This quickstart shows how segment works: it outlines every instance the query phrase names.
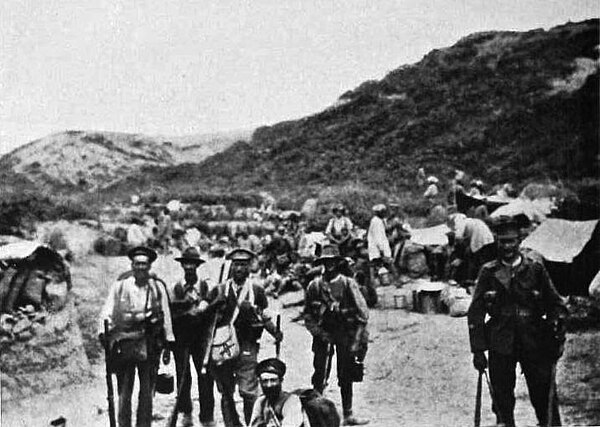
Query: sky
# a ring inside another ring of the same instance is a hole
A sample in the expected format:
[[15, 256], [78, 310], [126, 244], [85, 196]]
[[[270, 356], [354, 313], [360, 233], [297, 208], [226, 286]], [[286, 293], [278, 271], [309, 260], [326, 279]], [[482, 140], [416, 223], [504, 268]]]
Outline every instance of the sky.
[[1, 0], [0, 9], [0, 155], [36, 138], [67, 129], [117, 131], [173, 136], [252, 128], [313, 114], [333, 104], [341, 94], [367, 80], [383, 78], [388, 72], [402, 65], [416, 62], [432, 49], [449, 46], [470, 33], [491, 30], [524, 30], [549, 27], [600, 16], [598, 0], [304, 0], [128, 0]]

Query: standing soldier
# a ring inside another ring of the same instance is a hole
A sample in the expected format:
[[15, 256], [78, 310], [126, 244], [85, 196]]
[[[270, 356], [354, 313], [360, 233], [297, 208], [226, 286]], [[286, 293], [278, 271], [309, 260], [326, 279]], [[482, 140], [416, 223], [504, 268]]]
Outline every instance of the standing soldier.
[[[531, 401], [540, 426], [561, 425], [556, 392], [555, 377], [556, 362], [562, 354], [564, 339], [563, 321], [567, 313], [563, 299], [557, 292], [543, 264], [528, 257], [519, 251], [520, 235], [519, 225], [515, 220], [502, 218], [496, 225], [498, 245], [498, 258], [484, 265], [481, 269], [468, 315], [470, 342], [474, 365], [481, 373], [489, 364], [484, 352], [488, 351], [491, 386], [493, 390], [494, 403], [493, 408], [498, 422], [510, 427], [515, 425], [514, 416], [515, 397], [514, 393], [516, 364], [519, 363], [525, 376]], [[490, 320], [484, 324], [486, 314], [490, 315]], [[547, 415], [551, 411], [551, 421]]]
[[178, 398], [178, 411], [183, 413], [182, 425], [186, 427], [193, 426], [192, 416], [191, 383], [191, 376], [189, 358], [191, 354], [198, 377], [198, 382], [200, 410], [200, 422], [202, 426], [214, 426], [214, 382], [211, 376], [201, 373], [204, 356], [208, 344], [209, 332], [208, 328], [209, 320], [206, 311], [207, 307], [208, 287], [206, 281], [199, 279], [197, 271], [198, 267], [205, 262], [194, 247], [189, 247], [183, 252], [182, 256], [176, 259], [181, 265], [184, 271], [184, 278], [176, 283], [172, 289], [171, 296], [171, 308], [175, 338], [175, 345], [173, 351], [175, 358], [178, 389], [182, 389]]
[[243, 249], [236, 249], [229, 253], [225, 258], [231, 261], [231, 278], [211, 291], [209, 297], [212, 307], [216, 307], [217, 322], [215, 327], [226, 327], [237, 313], [233, 323], [240, 351], [239, 356], [219, 364], [213, 360], [211, 364], [211, 370], [221, 396], [221, 406], [224, 422], [227, 427], [241, 426], [238, 414], [235, 407], [234, 395], [236, 383], [243, 401], [245, 424], [249, 424], [254, 404], [259, 395], [258, 382], [256, 371], [259, 342], [264, 328], [280, 342], [284, 336], [276, 328], [274, 324], [264, 311], [269, 306], [263, 287], [249, 279], [251, 263], [257, 258], [253, 252]]
[[[164, 284], [161, 280], [150, 274], [151, 265], [157, 258], [156, 252], [146, 247], [138, 246], [129, 251], [128, 256], [131, 260], [132, 273], [124, 275], [112, 285], [101, 313], [101, 324], [108, 320], [110, 336], [105, 338], [103, 325], [100, 334], [102, 340], [107, 339], [113, 358], [110, 362], [117, 376], [118, 396], [118, 423], [120, 427], [131, 427], [131, 400], [134, 382], [134, 376], [137, 368], [139, 383], [139, 395], [136, 422], [136, 427], [150, 427], [152, 420], [152, 399], [158, 368], [160, 354], [163, 348], [174, 341], [168, 297]], [[168, 363], [170, 356], [169, 349], [164, 349], [163, 362]]]
[[368, 309], [363, 296], [355, 280], [341, 274], [340, 266], [343, 261], [335, 245], [326, 245], [323, 249], [321, 257], [316, 260], [315, 265], [324, 265], [324, 275], [311, 281], [307, 289], [305, 301], [305, 325], [313, 337], [312, 350], [314, 354], [312, 384], [315, 389], [322, 393], [328, 380], [327, 376], [331, 367], [331, 357], [334, 351], [337, 355], [337, 374], [341, 393], [343, 413], [343, 425], [363, 425], [369, 422], [355, 417], [352, 410], [353, 390], [353, 382], [362, 381], [362, 364], [366, 355], [367, 345], [367, 337], [366, 326], [368, 318]]

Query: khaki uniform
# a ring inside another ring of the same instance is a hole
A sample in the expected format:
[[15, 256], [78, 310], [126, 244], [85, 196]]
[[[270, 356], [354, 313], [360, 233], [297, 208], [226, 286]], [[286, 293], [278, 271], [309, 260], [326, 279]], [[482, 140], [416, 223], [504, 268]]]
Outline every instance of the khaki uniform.
[[[514, 425], [514, 410], [515, 400], [514, 393], [516, 364], [519, 363], [527, 381], [531, 401], [536, 413], [540, 425], [546, 425], [548, 401], [552, 367], [558, 356], [558, 347], [563, 337], [552, 328], [553, 322], [566, 316], [566, 308], [563, 300], [554, 287], [548, 274], [542, 263], [521, 254], [519, 265], [509, 266], [497, 260], [485, 264], [481, 270], [468, 314], [469, 331], [471, 351], [475, 353], [489, 350], [489, 367], [492, 386], [494, 390], [497, 407], [493, 408], [500, 421], [510, 426]], [[552, 425], [560, 425], [558, 405], [554, 404], [554, 411]], [[490, 319], [485, 322], [486, 313]], [[556, 392], [553, 397], [556, 403]]]

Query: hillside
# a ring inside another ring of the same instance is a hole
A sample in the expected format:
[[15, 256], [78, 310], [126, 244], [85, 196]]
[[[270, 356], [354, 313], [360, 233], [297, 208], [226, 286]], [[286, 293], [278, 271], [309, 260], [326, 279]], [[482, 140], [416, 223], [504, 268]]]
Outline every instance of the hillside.
[[307, 195], [316, 188], [351, 183], [392, 192], [406, 192], [413, 186], [417, 168], [422, 167], [444, 179], [450, 179], [455, 168], [460, 168], [491, 183], [510, 181], [520, 183], [537, 179], [579, 179], [598, 176], [598, 19], [577, 23], [570, 23], [547, 30], [538, 29], [525, 32], [489, 32], [473, 34], [464, 38], [451, 47], [432, 51], [416, 64], [401, 66], [378, 81], [369, 81], [343, 94], [335, 105], [313, 116], [257, 129], [249, 143], [240, 142], [196, 165], [146, 169], [142, 173], [113, 186], [109, 191], [156, 186], [173, 190], [190, 188], [251, 189], [267, 189], [276, 193], [293, 192]]
[[129, 175], [139, 172], [142, 167], [151, 165], [159, 167], [172, 166], [184, 162], [198, 162], [227, 148], [236, 141], [250, 138], [250, 132], [246, 131], [168, 138], [114, 132], [66, 131], [38, 139], [18, 148], [0, 159], [5, 190], [28, 186], [32, 188], [43, 188], [53, 191], [76, 192], [82, 190], [93, 190], [108, 185]]

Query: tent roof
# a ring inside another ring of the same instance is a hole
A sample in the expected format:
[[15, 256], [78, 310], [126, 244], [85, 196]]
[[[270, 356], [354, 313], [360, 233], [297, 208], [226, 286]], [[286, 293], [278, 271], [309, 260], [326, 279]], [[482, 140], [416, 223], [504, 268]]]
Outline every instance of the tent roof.
[[541, 254], [548, 261], [567, 263], [572, 263], [574, 258], [579, 255], [592, 236], [598, 224], [598, 220], [586, 221], [572, 221], [561, 219], [547, 219], [521, 243], [521, 247], [534, 250]]
[[418, 244], [425, 246], [430, 246], [437, 245], [441, 246], [449, 244], [448, 243], [447, 233], [451, 230], [446, 224], [442, 224], [437, 226], [427, 228], [419, 229], [410, 229], [411, 236], [410, 240]]
[[32, 254], [33, 252], [41, 246], [45, 246], [41, 243], [36, 241], [29, 241], [25, 240], [20, 242], [10, 243], [6, 245], [0, 246], [0, 260], [17, 260], [25, 258]]

